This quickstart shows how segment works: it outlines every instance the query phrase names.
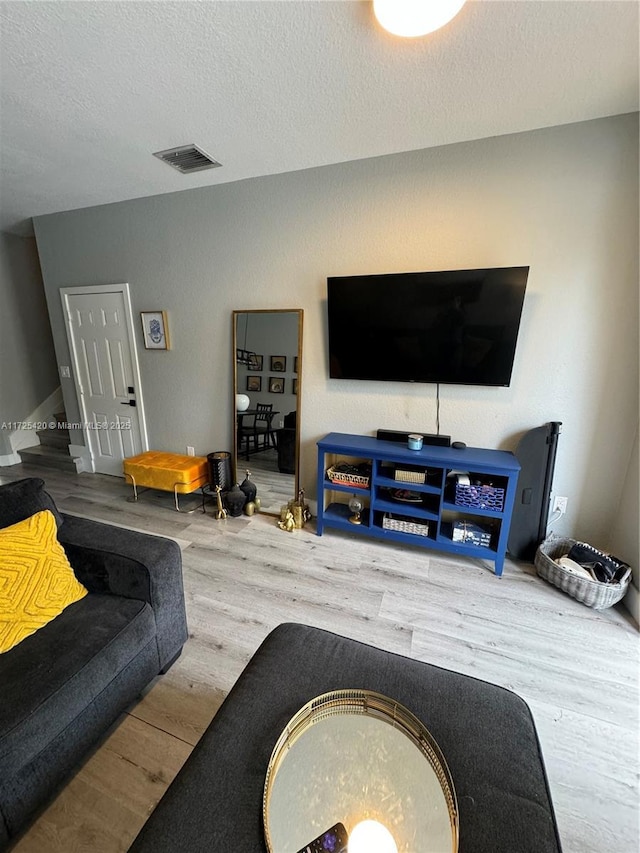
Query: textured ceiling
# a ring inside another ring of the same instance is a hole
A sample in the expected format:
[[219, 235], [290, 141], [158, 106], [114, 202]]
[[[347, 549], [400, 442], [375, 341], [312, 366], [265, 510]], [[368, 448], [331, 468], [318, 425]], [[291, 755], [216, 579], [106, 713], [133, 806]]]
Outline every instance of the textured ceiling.
[[[408, 41], [385, 34], [375, 23], [369, 2], [317, 0], [238, 2], [18, 2], [2, 0], [0, 7], [0, 229], [23, 233], [36, 215], [340, 162], [629, 112], [638, 110], [638, 3], [633, 0], [480, 0], [470, 1], [448, 26], [426, 38]], [[183, 176], [152, 156], [152, 152], [194, 142], [223, 164], [222, 168]]]

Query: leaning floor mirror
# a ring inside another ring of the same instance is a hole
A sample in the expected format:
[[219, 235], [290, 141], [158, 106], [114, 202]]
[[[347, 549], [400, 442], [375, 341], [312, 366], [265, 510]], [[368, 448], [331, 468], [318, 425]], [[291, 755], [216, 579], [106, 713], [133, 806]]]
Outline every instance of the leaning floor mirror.
[[300, 485], [300, 409], [302, 378], [302, 349], [303, 309], [234, 311], [232, 316], [234, 405], [233, 420], [235, 482], [241, 482], [248, 468], [257, 487], [263, 512], [279, 515], [281, 506], [297, 495]]

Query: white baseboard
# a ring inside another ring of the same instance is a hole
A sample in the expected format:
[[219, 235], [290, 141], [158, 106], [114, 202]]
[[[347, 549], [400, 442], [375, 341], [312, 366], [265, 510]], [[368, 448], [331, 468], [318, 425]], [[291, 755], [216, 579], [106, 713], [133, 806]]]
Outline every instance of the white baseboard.
[[80, 473], [86, 472], [91, 474], [95, 472], [93, 461], [89, 449], [84, 445], [77, 445], [69, 444], [69, 454], [75, 461], [77, 472]]
[[625, 596], [622, 603], [626, 608], [639, 626], [640, 626], [640, 593], [633, 583], [631, 583]]
[[0, 467], [6, 467], [21, 463], [21, 459], [18, 454], [14, 452], [15, 453], [0, 456]]
[[[59, 385], [50, 396], [23, 420], [27, 423], [37, 424], [43, 422], [48, 422], [52, 419], [52, 415], [64, 407], [62, 393]], [[15, 452], [33, 446], [38, 446], [40, 442], [35, 429], [18, 429], [10, 435], [10, 440], [12, 447]]]

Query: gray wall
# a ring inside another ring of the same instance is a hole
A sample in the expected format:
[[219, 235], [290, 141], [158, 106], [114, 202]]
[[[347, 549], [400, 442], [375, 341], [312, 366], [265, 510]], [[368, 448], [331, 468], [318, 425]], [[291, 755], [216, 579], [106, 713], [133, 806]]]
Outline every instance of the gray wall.
[[[618, 505], [638, 421], [638, 118], [636, 114], [255, 179], [37, 218], [35, 225], [59, 363], [70, 363], [58, 291], [59, 287], [129, 281], [134, 310], [168, 310], [172, 344], [171, 352], [144, 351], [138, 331], [142, 378], [152, 448], [180, 450], [191, 443], [199, 454], [230, 446], [232, 415], [230, 314], [233, 309], [302, 307], [305, 311], [302, 419], [302, 483], [309, 493], [315, 481], [315, 441], [329, 430], [371, 434], [377, 427], [431, 431], [435, 430], [435, 386], [329, 380], [326, 345], [326, 277], [330, 275], [529, 264], [531, 268], [511, 388], [441, 387], [441, 430], [471, 445], [512, 449], [524, 431], [553, 419], [563, 422], [554, 486], [557, 494], [569, 496], [569, 512], [556, 529], [606, 545]], [[72, 383], [62, 380], [69, 418], [77, 415]]]
[[[55, 390], [59, 384], [52, 337], [35, 239], [18, 237], [0, 231], [0, 422], [26, 420]], [[6, 430], [0, 430], [0, 456], [11, 452]]]
[[634, 617], [637, 623], [640, 624], [640, 524], [640, 499], [638, 481], [638, 473], [640, 469], [638, 430], [635, 439], [628, 463], [627, 473], [613, 525], [610, 544], [611, 552], [617, 556], [621, 556], [636, 570], [633, 578], [633, 582], [627, 593], [625, 604]]

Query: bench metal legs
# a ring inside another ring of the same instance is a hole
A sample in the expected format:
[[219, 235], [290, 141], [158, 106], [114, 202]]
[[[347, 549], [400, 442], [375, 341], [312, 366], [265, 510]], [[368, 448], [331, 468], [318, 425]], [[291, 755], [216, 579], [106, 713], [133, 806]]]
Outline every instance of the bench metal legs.
[[[147, 487], [140, 490], [139, 492], [135, 478], [131, 473], [125, 473], [125, 478], [130, 478], [133, 489], [133, 495], [126, 500], [129, 502], [137, 502], [139, 493], [143, 493], [151, 489], [154, 489], [158, 491], [164, 491], [155, 487]], [[178, 487], [191, 484], [179, 483], [175, 483], [173, 488], [174, 498], [174, 503], [176, 511], [186, 514], [191, 514], [195, 512], [198, 507], [188, 510], [181, 508], [179, 504], [179, 497]]]

